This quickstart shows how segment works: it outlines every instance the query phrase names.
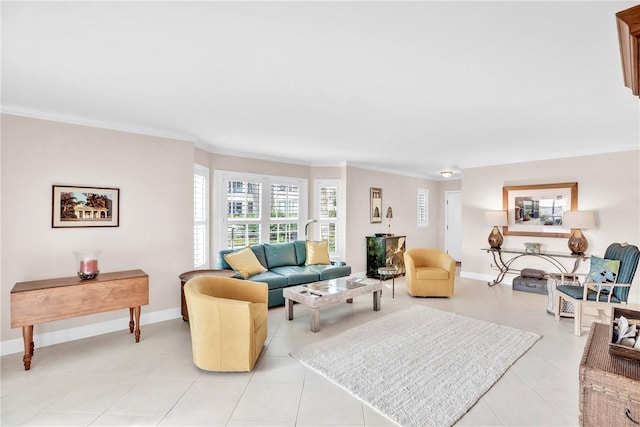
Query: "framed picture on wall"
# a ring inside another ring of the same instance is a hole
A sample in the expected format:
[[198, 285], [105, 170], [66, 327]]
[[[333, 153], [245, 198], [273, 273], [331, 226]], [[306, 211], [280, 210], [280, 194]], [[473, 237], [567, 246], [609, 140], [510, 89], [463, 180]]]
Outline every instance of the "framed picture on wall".
[[503, 228], [504, 235], [569, 238], [571, 230], [563, 225], [563, 214], [568, 211], [577, 210], [578, 202], [578, 182], [573, 182], [566, 183], [510, 186], [503, 187], [503, 209], [507, 211], [508, 225]]
[[119, 227], [119, 188], [67, 186], [52, 185], [52, 228], [86, 227]]
[[382, 223], [382, 188], [370, 188], [370, 223]]

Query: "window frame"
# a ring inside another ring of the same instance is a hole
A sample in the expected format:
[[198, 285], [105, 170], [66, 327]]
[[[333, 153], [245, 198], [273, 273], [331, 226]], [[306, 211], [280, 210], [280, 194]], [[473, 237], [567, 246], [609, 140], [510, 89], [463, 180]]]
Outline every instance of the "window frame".
[[[214, 170], [215, 201], [214, 206], [214, 218], [216, 218], [214, 226], [213, 253], [218, 253], [221, 249], [228, 249], [227, 240], [228, 221], [227, 212], [227, 182], [232, 181], [244, 181], [261, 182], [261, 195], [260, 218], [253, 222], [260, 223], [259, 243], [268, 243], [270, 239], [270, 225], [295, 222], [297, 226], [298, 239], [303, 240], [303, 230], [308, 210], [308, 179], [296, 177], [289, 177], [219, 170]], [[298, 204], [298, 217], [293, 221], [289, 218], [282, 218], [272, 219], [270, 214], [271, 204], [271, 185], [297, 185], [299, 189]]]
[[[193, 243], [193, 257], [192, 262], [194, 270], [201, 269], [209, 269], [211, 264], [210, 249], [210, 169], [203, 165], [194, 163], [193, 180], [193, 217]], [[204, 188], [202, 192], [203, 198], [202, 205], [203, 215], [203, 219], [196, 219], [196, 183], [195, 181], [198, 176], [204, 177]], [[204, 230], [202, 234], [203, 243], [199, 245], [196, 236], [196, 227], [203, 226]], [[196, 264], [198, 258], [204, 259], [203, 263]], [[200, 257], [196, 253], [201, 250], [205, 253]]]
[[[343, 204], [341, 186], [341, 181], [338, 179], [318, 179], [314, 181], [314, 217], [318, 222], [310, 226], [312, 230], [307, 237], [311, 240], [321, 240], [321, 230], [322, 224], [335, 224], [335, 251], [329, 251], [330, 258], [341, 258], [344, 251], [343, 249], [345, 238], [342, 234], [343, 227], [342, 220]], [[321, 213], [321, 188], [336, 188], [336, 215], [335, 219], [327, 218], [322, 218]]]
[[[429, 189], [425, 188], [417, 188], [416, 207], [416, 212], [417, 228], [429, 228]], [[421, 197], [424, 197], [424, 209], [421, 205]]]

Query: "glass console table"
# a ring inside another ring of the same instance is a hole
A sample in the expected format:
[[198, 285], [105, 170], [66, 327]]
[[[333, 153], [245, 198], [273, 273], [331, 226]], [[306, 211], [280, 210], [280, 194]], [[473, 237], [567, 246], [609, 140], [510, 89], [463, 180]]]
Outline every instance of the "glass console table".
[[[506, 274], [510, 272], [517, 274], [520, 270], [510, 268], [514, 262], [522, 257], [531, 256], [542, 259], [553, 265], [561, 274], [571, 274], [575, 273], [579, 266], [581, 261], [589, 259], [590, 255], [574, 255], [569, 253], [555, 252], [549, 252], [543, 251], [539, 253], [528, 252], [524, 250], [503, 248], [498, 249], [492, 248], [481, 248], [492, 255], [494, 263], [492, 265], [498, 269], [498, 273], [496, 279], [487, 283], [490, 287], [502, 282]], [[568, 271], [566, 267], [560, 262], [559, 258], [570, 259], [574, 260], [572, 270]]]

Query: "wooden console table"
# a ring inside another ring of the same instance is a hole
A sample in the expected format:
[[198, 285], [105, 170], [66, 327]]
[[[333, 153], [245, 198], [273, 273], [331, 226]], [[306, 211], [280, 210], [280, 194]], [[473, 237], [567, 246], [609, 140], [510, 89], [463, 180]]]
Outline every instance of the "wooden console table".
[[143, 270], [133, 270], [100, 274], [96, 279], [80, 280], [77, 276], [16, 283], [11, 291], [11, 328], [22, 327], [25, 352], [23, 359], [25, 370], [29, 370], [34, 352], [33, 331], [34, 324], [125, 308], [129, 308], [130, 317], [129, 328], [131, 333], [135, 333], [135, 341], [140, 342], [140, 314], [142, 305], [148, 305], [149, 297], [148, 276]]
[[[493, 248], [483, 248], [487, 253], [491, 253], [495, 264], [491, 265], [498, 268], [498, 275], [492, 282], [487, 283], [490, 286], [501, 283], [505, 276], [509, 272], [520, 272], [511, 268], [512, 263], [518, 259], [525, 256], [534, 256], [543, 259], [551, 264], [561, 273], [575, 273], [578, 268], [581, 261], [589, 259], [589, 255], [575, 255], [568, 253], [549, 252], [533, 253], [518, 249], [509, 249], [503, 248], [499, 249]], [[565, 258], [572, 259], [574, 263], [572, 270], [568, 272], [567, 268], [556, 258]], [[509, 254], [510, 258], [505, 260], [502, 254]]]

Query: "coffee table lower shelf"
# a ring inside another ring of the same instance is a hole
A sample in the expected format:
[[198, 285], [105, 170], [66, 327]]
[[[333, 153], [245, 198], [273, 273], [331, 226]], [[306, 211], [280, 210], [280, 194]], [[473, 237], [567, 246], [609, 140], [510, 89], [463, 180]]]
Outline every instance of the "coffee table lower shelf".
[[308, 306], [311, 310], [311, 315], [310, 328], [312, 332], [316, 332], [320, 330], [320, 308], [327, 305], [345, 301], [350, 304], [355, 297], [368, 294], [372, 294], [374, 311], [380, 311], [381, 307], [381, 303], [382, 283], [374, 280], [359, 278], [346, 277], [290, 287], [283, 290], [283, 294], [285, 301], [285, 314], [287, 320], [293, 320], [293, 307], [296, 302]]

